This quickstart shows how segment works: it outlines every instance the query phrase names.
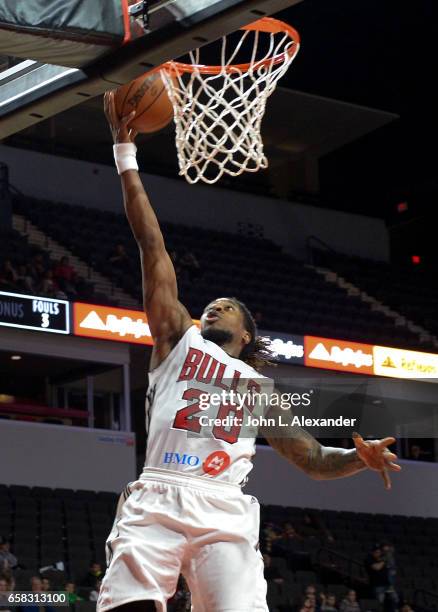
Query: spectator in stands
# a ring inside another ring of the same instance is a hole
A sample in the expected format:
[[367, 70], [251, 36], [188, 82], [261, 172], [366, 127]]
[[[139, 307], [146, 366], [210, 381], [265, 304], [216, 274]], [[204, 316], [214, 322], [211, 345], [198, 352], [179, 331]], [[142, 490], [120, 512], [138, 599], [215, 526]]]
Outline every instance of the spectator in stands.
[[56, 298], [59, 287], [58, 286], [54, 279], [52, 270], [47, 270], [42, 278], [40, 283], [37, 288], [38, 293], [46, 297], [52, 298]]
[[[51, 606], [31, 605], [26, 606], [20, 606], [21, 612], [56, 612], [56, 608]], [[34, 592], [41, 592], [43, 591], [41, 578], [38, 576], [34, 576], [30, 578], [31, 590]]]
[[63, 256], [60, 260], [57, 266], [55, 267], [53, 275], [60, 288], [68, 294], [76, 294], [76, 290], [75, 285], [77, 279], [77, 275], [74, 269], [70, 264], [68, 256]]
[[94, 587], [97, 579], [101, 579], [103, 577], [103, 573], [102, 569], [101, 564], [95, 561], [92, 561], [88, 572], [82, 580], [81, 579], [80, 585], [86, 587]]
[[14, 579], [13, 571], [9, 568], [7, 569], [0, 570], [0, 579], [6, 581], [8, 588], [7, 590], [13, 591], [15, 588], [15, 577]]
[[29, 265], [29, 272], [33, 279], [35, 284], [39, 283], [43, 277], [46, 271], [46, 267], [42, 253], [37, 253], [39, 254], [34, 255]]
[[309, 599], [314, 607], [319, 612], [320, 608], [320, 605], [318, 601], [317, 594], [317, 590], [315, 586], [316, 585], [310, 584], [305, 587], [304, 594], [304, 600]]
[[336, 603], [336, 596], [332, 593], [328, 593], [326, 596], [323, 592], [320, 595], [322, 603], [321, 604], [320, 608], [321, 612], [338, 612], [338, 609]]
[[414, 612], [413, 608], [407, 603], [405, 603], [401, 606], [400, 611], [401, 612]]
[[393, 587], [395, 587], [397, 571], [396, 566], [394, 546], [388, 542], [382, 542], [381, 546], [382, 552], [382, 556], [385, 561], [385, 566], [387, 570], [389, 583]]
[[294, 527], [291, 522], [285, 522], [283, 530], [284, 528], [283, 537], [287, 540], [293, 540], [302, 541], [303, 537], [298, 533]]
[[286, 553], [292, 553], [296, 551], [297, 547], [297, 543], [303, 540], [303, 538], [296, 530], [290, 522], [285, 523], [283, 528], [283, 532], [281, 536], [276, 542], [276, 548], [281, 550]]
[[51, 589], [51, 585], [50, 581], [47, 577], [43, 577], [41, 578], [42, 586], [42, 590], [45, 591], [50, 591]]
[[315, 586], [316, 585], [310, 584], [305, 587], [305, 589], [304, 594], [306, 598], [308, 597], [317, 599], [316, 598], [317, 594], [317, 590]]
[[123, 244], [118, 243], [115, 248], [113, 252], [110, 256], [108, 261], [114, 266], [120, 269], [125, 269], [129, 266], [130, 260], [128, 255]]
[[0, 285], [2, 289], [7, 290], [11, 290], [16, 288], [17, 284], [18, 274], [13, 265], [10, 259], [6, 259], [3, 264], [0, 270]]
[[18, 267], [18, 271], [17, 284], [18, 288], [31, 293], [35, 293], [35, 285], [34, 280], [28, 266], [22, 264]]
[[307, 592], [307, 587], [304, 598], [304, 601], [310, 601], [311, 604], [315, 611], [318, 612], [320, 611], [320, 605], [318, 601], [317, 602], [316, 592], [316, 588], [313, 592], [312, 590], [308, 591]]
[[42, 581], [40, 577], [38, 576], [32, 576], [30, 580], [31, 590], [34, 592], [42, 592]]
[[46, 297], [57, 299], [67, 299], [67, 295], [59, 286], [57, 282], [54, 278], [53, 270], [50, 269], [45, 271], [43, 276], [40, 281], [37, 285], [36, 289], [37, 293]]
[[8, 539], [4, 536], [0, 536], [0, 572], [3, 573], [13, 569], [17, 566], [18, 562], [16, 557], [10, 552], [10, 543]]
[[431, 454], [423, 450], [420, 445], [416, 444], [412, 445], [411, 445], [408, 458], [412, 460], [423, 461], [431, 461], [432, 459]]
[[360, 608], [359, 604], [357, 600], [357, 595], [355, 590], [350, 589], [342, 600], [339, 607], [339, 612], [360, 612]]
[[99, 578], [95, 583], [94, 589], [90, 592], [89, 596], [89, 600], [92, 601], [97, 601], [98, 599], [99, 594], [101, 586], [101, 582], [102, 582]]
[[390, 583], [384, 555], [380, 545], [376, 545], [368, 556], [365, 562], [365, 568], [368, 574], [372, 597], [376, 599], [382, 604], [384, 603], [387, 595], [392, 610], [397, 609], [398, 597], [396, 592]]
[[74, 604], [78, 601], [83, 601], [83, 599], [77, 595], [76, 590], [76, 586], [74, 582], [70, 581], [65, 584], [64, 590], [67, 592], [69, 604]]
[[[68, 299], [68, 295], [60, 288], [58, 287], [55, 293], [55, 298], [61, 300], [66, 300]], [[76, 295], [76, 294], [77, 293], [73, 294]]]
[[7, 592], [12, 590], [8, 582], [5, 578], [0, 577], [0, 611], [3, 612], [12, 612], [13, 608], [9, 608], [7, 604], [8, 604], [7, 600], [3, 601], [2, 595]]
[[322, 541], [326, 540], [330, 542], [334, 542], [334, 539], [321, 518], [317, 513], [306, 512], [303, 517], [302, 525], [300, 525], [300, 533], [305, 537], [314, 537], [318, 538]]
[[302, 605], [300, 609], [300, 612], [316, 612], [316, 603], [310, 598], [305, 598]]
[[[316, 600], [316, 589], [313, 584], [309, 584], [305, 589], [301, 597], [301, 602], [299, 606], [298, 605], [298, 610], [308, 612], [311, 610], [314, 612], [319, 612], [319, 608], [318, 603]], [[288, 611], [290, 610], [290, 606], [287, 610]]]
[[266, 553], [263, 554], [264, 568], [264, 575], [266, 580], [275, 582], [277, 584], [283, 584], [284, 580], [281, 576], [277, 567], [272, 567], [272, 560], [270, 555]]
[[263, 536], [264, 542], [263, 549], [268, 553], [272, 552], [273, 544], [274, 546], [275, 541], [280, 539], [281, 535], [280, 531], [278, 527], [272, 523], [267, 523], [263, 531]]
[[310, 569], [310, 554], [302, 548], [302, 543], [304, 539], [296, 530], [290, 522], [284, 524], [284, 529], [282, 537], [276, 541], [272, 551], [282, 556], [288, 557], [287, 558], [290, 569], [295, 570], [299, 569], [301, 570]]

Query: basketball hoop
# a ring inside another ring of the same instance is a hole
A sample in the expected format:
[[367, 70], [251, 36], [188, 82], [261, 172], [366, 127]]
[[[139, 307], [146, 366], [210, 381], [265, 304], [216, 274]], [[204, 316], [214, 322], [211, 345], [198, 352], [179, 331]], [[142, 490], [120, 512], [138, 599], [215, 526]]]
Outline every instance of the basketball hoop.
[[[285, 73], [299, 50], [299, 34], [288, 24], [272, 18], [263, 18], [239, 30], [240, 38], [233, 51], [228, 52], [229, 40], [225, 35], [221, 41], [220, 65], [205, 65], [200, 63], [200, 48], [189, 53], [190, 63], [171, 61], [160, 66], [162, 78], [173, 106], [176, 129], [176, 143], [180, 174], [190, 183], [201, 181], [213, 184], [225, 174], [236, 176], [246, 171], [254, 172], [267, 167], [268, 162], [263, 150], [263, 142], [261, 136], [261, 122], [265, 112], [267, 99], [274, 91], [278, 81]], [[249, 63], [234, 63], [237, 57], [248, 45], [251, 49]]]

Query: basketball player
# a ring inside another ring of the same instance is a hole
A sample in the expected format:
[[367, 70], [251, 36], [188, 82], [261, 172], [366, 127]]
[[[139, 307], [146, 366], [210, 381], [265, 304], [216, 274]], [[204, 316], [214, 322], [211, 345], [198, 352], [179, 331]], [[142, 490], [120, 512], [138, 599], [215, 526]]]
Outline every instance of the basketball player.
[[[234, 298], [219, 298], [207, 305], [201, 319], [201, 332], [197, 329], [185, 307], [179, 302], [174, 268], [165, 246], [158, 222], [139, 177], [135, 156], [135, 132], [128, 127], [135, 114], [118, 120], [115, 110], [113, 92], [105, 94], [105, 111], [113, 135], [115, 160], [121, 179], [126, 214], [139, 247], [143, 276], [144, 305], [154, 343], [150, 366], [147, 402], [148, 440], [145, 466], [139, 480], [127, 486], [119, 501], [115, 523], [107, 542], [108, 568], [102, 584], [98, 604], [99, 612], [120, 608], [130, 611], [166, 610], [166, 602], [174, 593], [181, 572], [191, 589], [193, 612], [266, 612], [267, 608], [262, 556], [258, 548], [259, 506], [255, 498], [242, 493], [240, 486], [251, 469], [255, 438], [239, 437], [239, 428], [227, 429], [218, 425], [206, 430], [201, 426], [199, 400], [205, 381], [219, 389], [230, 389], [230, 381], [246, 380], [253, 389], [267, 380], [256, 370], [266, 357], [266, 345], [257, 337], [255, 323], [246, 306]], [[388, 471], [401, 469], [394, 461], [397, 457], [386, 448], [395, 440], [365, 441], [357, 434], [353, 450], [323, 447], [304, 430], [298, 430], [294, 438], [268, 439], [269, 443], [283, 456], [315, 479], [325, 479], [350, 476], [368, 467], [381, 473], [388, 489], [390, 485]]]

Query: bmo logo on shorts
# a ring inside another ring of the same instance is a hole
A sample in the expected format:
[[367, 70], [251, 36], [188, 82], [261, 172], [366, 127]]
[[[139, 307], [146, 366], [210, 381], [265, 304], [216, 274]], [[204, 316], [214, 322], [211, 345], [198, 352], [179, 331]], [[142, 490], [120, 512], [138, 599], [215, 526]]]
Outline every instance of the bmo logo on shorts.
[[200, 462], [200, 458], [196, 456], [192, 455], [182, 454], [175, 452], [165, 452], [163, 462], [165, 464], [171, 464], [188, 465], [192, 467], [197, 466]]
[[226, 452], [222, 451], [215, 451], [208, 456], [204, 461], [202, 466], [205, 473], [209, 474], [211, 476], [215, 476], [219, 474], [229, 467], [230, 463], [230, 456]]

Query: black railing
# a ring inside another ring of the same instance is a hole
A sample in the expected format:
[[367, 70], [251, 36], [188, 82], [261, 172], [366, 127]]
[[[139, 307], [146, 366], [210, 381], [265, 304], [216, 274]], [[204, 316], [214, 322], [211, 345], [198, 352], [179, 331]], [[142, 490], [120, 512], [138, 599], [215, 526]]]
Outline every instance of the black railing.
[[318, 564], [338, 572], [351, 580], [354, 580], [365, 584], [367, 581], [367, 576], [364, 565], [363, 563], [349, 556], [333, 550], [323, 547], [318, 550], [317, 557]]
[[325, 250], [333, 254], [336, 254], [336, 251], [331, 246], [321, 239], [314, 235], [309, 235], [306, 239], [306, 244], [307, 258], [309, 263], [313, 265], [314, 263], [314, 254], [313, 249], [317, 247], [321, 247]]
[[420, 607], [425, 610], [428, 610], [428, 612], [434, 612], [438, 611], [438, 593], [425, 589], [416, 589], [414, 593], [414, 601], [413, 603], [414, 607]]

